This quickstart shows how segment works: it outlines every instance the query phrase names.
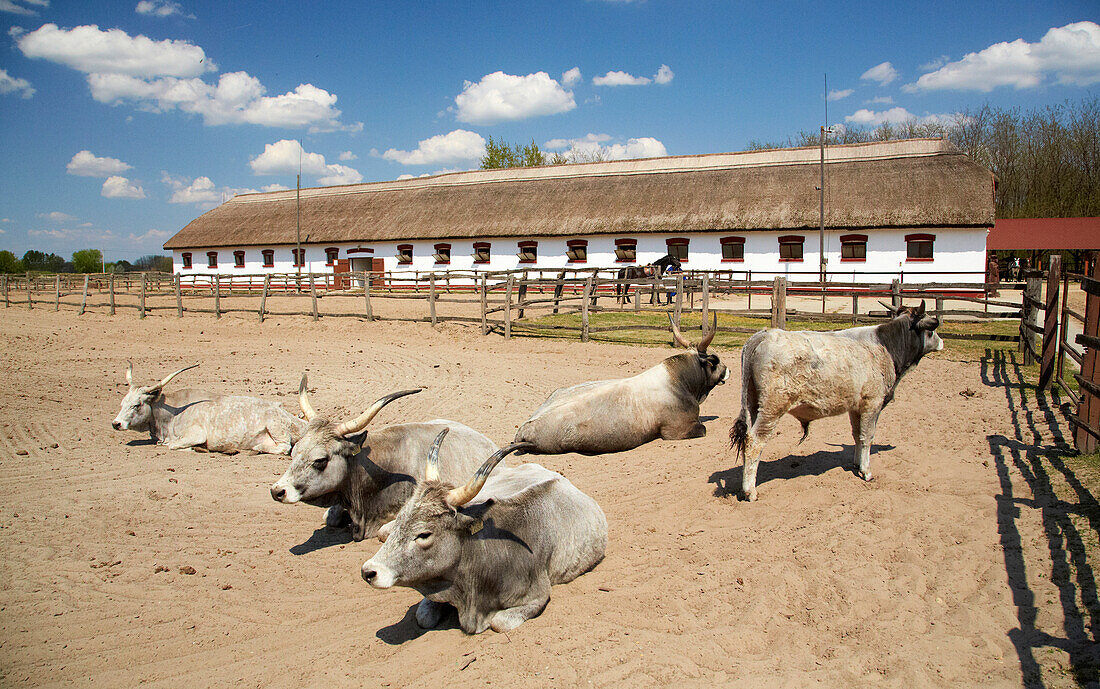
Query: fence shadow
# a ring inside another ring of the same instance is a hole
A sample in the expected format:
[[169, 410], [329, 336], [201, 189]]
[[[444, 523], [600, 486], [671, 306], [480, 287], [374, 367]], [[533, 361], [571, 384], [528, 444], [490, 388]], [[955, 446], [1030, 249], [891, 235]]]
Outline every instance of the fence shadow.
[[[1100, 679], [1100, 609], [1095, 568], [1100, 556], [1096, 541], [1100, 531], [1100, 506], [1095, 495], [1066, 463], [1066, 458], [1075, 454], [1067, 438], [1069, 427], [1065, 417], [1069, 404], [1056, 390], [1042, 394], [1024, 379], [1023, 370], [1014, 353], [987, 350], [981, 361], [981, 375], [985, 386], [1004, 390], [1014, 430], [1012, 439], [999, 434], [986, 436], [1002, 490], [997, 498], [997, 518], [1007, 577], [1017, 612], [1018, 626], [1007, 633], [1017, 653], [1026, 688], [1047, 687], [1043, 670], [1050, 671], [1050, 657], [1041, 651], [1057, 648], [1067, 654], [1074, 679], [1081, 685], [1095, 686]], [[1032, 579], [1047, 577], [1056, 590], [1061, 614], [1061, 630], [1054, 634], [1039, 627], [1039, 606], [1044, 604], [1029, 582], [1028, 567], [1032, 567]], [[1019, 525], [1026, 519], [1039, 517], [1047, 545], [1045, 554], [1034, 552], [1035, 546], [1026, 542]]]

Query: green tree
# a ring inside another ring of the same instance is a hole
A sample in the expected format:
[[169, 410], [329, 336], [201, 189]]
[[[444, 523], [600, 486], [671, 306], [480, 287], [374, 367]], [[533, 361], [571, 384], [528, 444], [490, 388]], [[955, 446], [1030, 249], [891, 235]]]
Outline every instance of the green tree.
[[495, 169], [519, 167], [532, 167], [546, 164], [547, 159], [533, 140], [526, 146], [508, 144], [502, 140], [497, 140], [490, 136], [486, 147], [486, 151], [481, 161], [481, 169]]
[[35, 250], [28, 250], [24, 255], [22, 260], [25, 271], [60, 272], [64, 269], [66, 262], [62, 257], [52, 253], [47, 254], [41, 251]]
[[0, 250], [0, 273], [10, 274], [24, 272], [24, 268], [23, 264], [11, 251], [5, 250]]
[[74, 252], [72, 256], [72, 261], [74, 272], [81, 273], [98, 273], [102, 268], [102, 254], [100, 250], [96, 249], [85, 249]]

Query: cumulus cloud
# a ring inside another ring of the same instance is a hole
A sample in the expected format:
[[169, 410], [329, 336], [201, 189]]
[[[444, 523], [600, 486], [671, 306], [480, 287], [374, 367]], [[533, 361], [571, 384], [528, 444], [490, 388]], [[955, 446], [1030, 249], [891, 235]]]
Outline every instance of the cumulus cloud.
[[277, 183], [261, 186], [261, 191], [268, 192], [283, 191], [291, 189], [284, 185]]
[[82, 150], [74, 155], [66, 167], [68, 174], [80, 176], [107, 177], [129, 170], [132, 166], [118, 159], [107, 157], [99, 157], [86, 150]]
[[144, 233], [139, 235], [134, 233], [129, 234], [128, 240], [134, 242], [143, 242], [156, 240], [162, 242], [172, 236], [172, 232], [156, 229], [149, 229]]
[[6, 70], [0, 68], [0, 95], [5, 95], [11, 93], [17, 93], [25, 99], [31, 98], [34, 94], [35, 90], [27, 80], [10, 76]]
[[146, 198], [145, 192], [141, 186], [132, 182], [125, 177], [117, 176], [110, 176], [105, 181], [102, 188], [101, 195], [106, 198], [119, 198], [142, 199]]
[[582, 77], [579, 67], [574, 67], [563, 73], [561, 82], [563, 87], [567, 88], [571, 88], [581, 81]]
[[635, 76], [623, 71], [609, 71], [605, 75], [593, 78], [593, 84], [596, 86], [626, 86], [645, 85], [651, 83], [650, 78], [639, 76]]
[[181, 16], [194, 19], [193, 15], [187, 15], [180, 4], [171, 0], [140, 0], [134, 10], [139, 14], [161, 18], [173, 16]]
[[358, 159], [357, 155], [350, 151], [344, 151], [339, 154], [338, 159], [342, 161], [352, 161]]
[[874, 81], [882, 85], [889, 84], [897, 78], [898, 74], [890, 62], [884, 62], [873, 67], [862, 74], [860, 79], [866, 81]]
[[620, 160], [667, 156], [667, 151], [663, 143], [652, 137], [631, 138], [624, 143], [606, 144], [613, 138], [605, 134], [590, 133], [584, 137], [576, 139], [554, 139], [546, 142], [545, 147], [550, 150], [568, 148], [564, 156], [571, 161], [581, 162], [603, 160]]
[[658, 84], [666, 84], [671, 82], [676, 74], [666, 65], [662, 64], [653, 78], [654, 82]]
[[37, 11], [23, 5], [47, 8], [49, 4], [48, 0], [0, 0], [0, 12], [5, 12], [24, 15], [38, 15]]
[[100, 30], [97, 25], [78, 26], [72, 29], [63, 29], [52, 23], [48, 23], [34, 31], [20, 36], [15, 43], [26, 57], [43, 59], [65, 65], [84, 73], [124, 75], [134, 77], [194, 77], [217, 68], [207, 59], [203, 49], [186, 41], [169, 40], [155, 41], [142, 35], [131, 36], [120, 29]]
[[887, 104], [891, 105], [894, 104], [894, 99], [889, 96], [881, 96], [877, 97], [874, 97], [864, 103], [871, 104]]
[[1050, 29], [1038, 43], [1028, 43], [1022, 39], [994, 44], [978, 52], [968, 54], [958, 61], [949, 63], [918, 78], [917, 82], [904, 86], [905, 91], [957, 90], [987, 92], [1001, 86], [1010, 86], [1017, 89], [1034, 88], [1050, 78], [1060, 84], [1084, 86], [1100, 83], [1100, 26], [1090, 20]]
[[389, 149], [381, 157], [407, 165], [431, 165], [476, 160], [484, 156], [486, 143], [485, 139], [476, 133], [466, 130], [458, 129], [447, 134], [437, 135], [419, 142], [417, 149], [412, 151]]
[[539, 72], [523, 76], [511, 75], [498, 71], [484, 76], [479, 82], [465, 82], [463, 90], [455, 99], [457, 111], [456, 117], [459, 121], [477, 124], [492, 124], [503, 121], [520, 120], [532, 117], [567, 112], [576, 107], [572, 92], [565, 89], [545, 72]]
[[362, 181], [362, 175], [356, 170], [347, 166], [336, 164], [328, 164], [322, 154], [306, 152], [297, 140], [281, 140], [271, 144], [266, 144], [264, 152], [252, 159], [249, 164], [256, 175], [295, 174], [301, 169], [302, 174], [316, 177], [318, 182], [323, 185], [352, 184]]
[[854, 89], [845, 89], [841, 90], [832, 90], [828, 92], [828, 101], [835, 101], [844, 99], [850, 96], [854, 93]]
[[859, 126], [879, 126], [885, 124], [898, 124], [910, 121], [914, 121], [920, 124], [930, 124], [934, 123], [947, 124], [956, 121], [958, 115], [946, 114], [930, 114], [918, 117], [902, 107], [895, 107], [884, 111], [874, 111], [867, 109], [860, 109], [851, 115], [844, 117], [847, 123]]
[[193, 204], [205, 208], [211, 208], [236, 195], [248, 193], [257, 193], [257, 190], [248, 188], [218, 187], [209, 177], [201, 176], [193, 179], [172, 175], [164, 171], [160, 180], [173, 191], [168, 203]]
[[73, 222], [77, 220], [75, 217], [60, 211], [52, 211], [54, 212], [42, 213], [37, 214], [37, 217], [45, 219], [58, 224], [69, 223]]

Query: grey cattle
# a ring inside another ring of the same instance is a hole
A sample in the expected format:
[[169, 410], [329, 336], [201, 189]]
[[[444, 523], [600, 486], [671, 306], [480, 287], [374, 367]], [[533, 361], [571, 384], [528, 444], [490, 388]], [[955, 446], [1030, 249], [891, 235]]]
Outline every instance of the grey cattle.
[[462, 424], [442, 419], [424, 422], [393, 425], [368, 433], [364, 430], [377, 413], [389, 402], [421, 390], [406, 390], [385, 396], [359, 417], [344, 423], [333, 423], [315, 413], [306, 393], [306, 379], [303, 375], [299, 393], [300, 405], [309, 423], [302, 437], [295, 443], [290, 464], [280, 479], [269, 489], [274, 500], [290, 504], [301, 502], [330, 508], [326, 514], [326, 524], [337, 527], [350, 520], [352, 538], [358, 541], [375, 532], [381, 524], [391, 519], [412, 494], [417, 480], [423, 477], [425, 459], [435, 437], [444, 427], [452, 431], [454, 439], [442, 457], [442, 473], [446, 480], [462, 480], [480, 464], [484, 457], [499, 448], [482, 434]]
[[673, 324], [673, 336], [680, 345], [695, 351], [670, 357], [658, 365], [630, 378], [588, 382], [556, 390], [517, 431], [515, 442], [532, 443], [532, 454], [557, 454], [571, 452], [592, 455], [630, 450], [658, 438], [674, 440], [703, 437], [707, 430], [699, 420], [700, 405], [715, 386], [725, 382], [730, 372], [717, 356], [706, 352], [716, 330], [716, 322], [696, 346], [686, 340]]
[[812, 420], [848, 413], [855, 442], [855, 458], [862, 479], [871, 480], [870, 451], [879, 414], [892, 397], [901, 377], [926, 354], [943, 349], [943, 340], [934, 332], [939, 324], [938, 318], [926, 315], [924, 301], [917, 309], [902, 308], [886, 323], [833, 332], [790, 331], [770, 329], [756, 333], [745, 344], [742, 353], [742, 409], [730, 433], [731, 445], [744, 460], [742, 495], [747, 500], [756, 500], [756, 468], [765, 444], [772, 436], [779, 419], [788, 412], [801, 422], [804, 441]]
[[207, 450], [231, 454], [243, 451], [251, 451], [275, 454], [290, 454], [294, 436], [304, 431], [306, 422], [293, 416], [276, 403], [248, 396], [214, 394], [194, 389], [185, 389], [166, 393], [162, 390], [177, 375], [198, 365], [178, 370], [157, 383], [146, 386], [133, 385], [132, 364], [127, 363], [126, 378], [130, 388], [122, 401], [121, 409], [111, 425], [117, 430], [147, 431], [153, 440], [172, 449], [203, 447]]
[[392, 523], [383, 527], [384, 546], [362, 566], [362, 577], [375, 588], [412, 587], [424, 596], [416, 611], [417, 623], [428, 629], [437, 625], [450, 605], [456, 607], [461, 628], [470, 635], [491, 628], [498, 632], [512, 629], [541, 613], [549, 601], [551, 584], [567, 583], [594, 567], [603, 558], [607, 540], [607, 520], [598, 505], [559, 474], [532, 463], [490, 473], [506, 454], [522, 448], [524, 443], [511, 444], [492, 455], [464, 486], [456, 487], [439, 479], [436, 454], [447, 430], [438, 434], [429, 459], [429, 472]]

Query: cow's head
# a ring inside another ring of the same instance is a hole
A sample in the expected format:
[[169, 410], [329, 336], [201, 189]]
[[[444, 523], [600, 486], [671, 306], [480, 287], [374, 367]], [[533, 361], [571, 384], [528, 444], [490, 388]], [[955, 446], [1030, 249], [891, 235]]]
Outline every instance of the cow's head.
[[271, 486], [270, 493], [276, 501], [287, 503], [318, 501], [339, 489], [347, 478], [349, 464], [362, 448], [367, 436], [365, 429], [377, 413], [388, 403], [403, 396], [418, 393], [421, 389], [406, 390], [389, 394], [375, 402], [366, 412], [351, 420], [337, 424], [317, 414], [309, 400], [307, 392], [307, 377], [303, 375], [299, 390], [299, 403], [308, 425], [300, 438], [296, 439], [291, 450], [291, 463], [280, 479]]
[[879, 339], [894, 359], [895, 369], [899, 374], [917, 363], [926, 354], [944, 349], [943, 339], [934, 331], [940, 324], [938, 317], [927, 314], [925, 301], [923, 299], [918, 307], [901, 306], [896, 308], [886, 306], [894, 316], [889, 322], [877, 327]]
[[531, 443], [515, 443], [499, 450], [486, 460], [465, 485], [457, 487], [439, 481], [438, 455], [440, 446], [448, 431], [445, 427], [437, 436], [429, 452], [423, 481], [419, 482], [413, 495], [404, 505], [393, 522], [384, 527], [386, 535], [384, 545], [362, 567], [362, 576], [372, 587], [385, 589], [394, 586], [431, 587], [434, 582], [443, 582], [456, 567], [461, 556], [463, 541], [480, 530], [484, 524], [479, 518], [465, 512], [462, 508], [477, 496], [492, 471], [505, 456], [519, 449], [531, 447]]
[[710, 354], [706, 351], [717, 331], [717, 314], [715, 314], [711, 329], [705, 331], [698, 344], [692, 343], [683, 336], [669, 314], [670, 325], [674, 339], [681, 346], [693, 351], [666, 359], [665, 365], [673, 379], [686, 387], [701, 403], [715, 386], [725, 383], [729, 376], [729, 371], [716, 355]]
[[183, 368], [172, 373], [157, 383], [146, 386], [137, 386], [133, 384], [132, 362], [127, 361], [126, 381], [129, 386], [129, 390], [122, 400], [120, 411], [112, 423], [112, 427], [117, 430], [124, 430], [143, 431], [148, 430], [149, 424], [152, 417], [152, 405], [163, 389], [172, 379], [185, 371], [198, 366], [198, 364]]

